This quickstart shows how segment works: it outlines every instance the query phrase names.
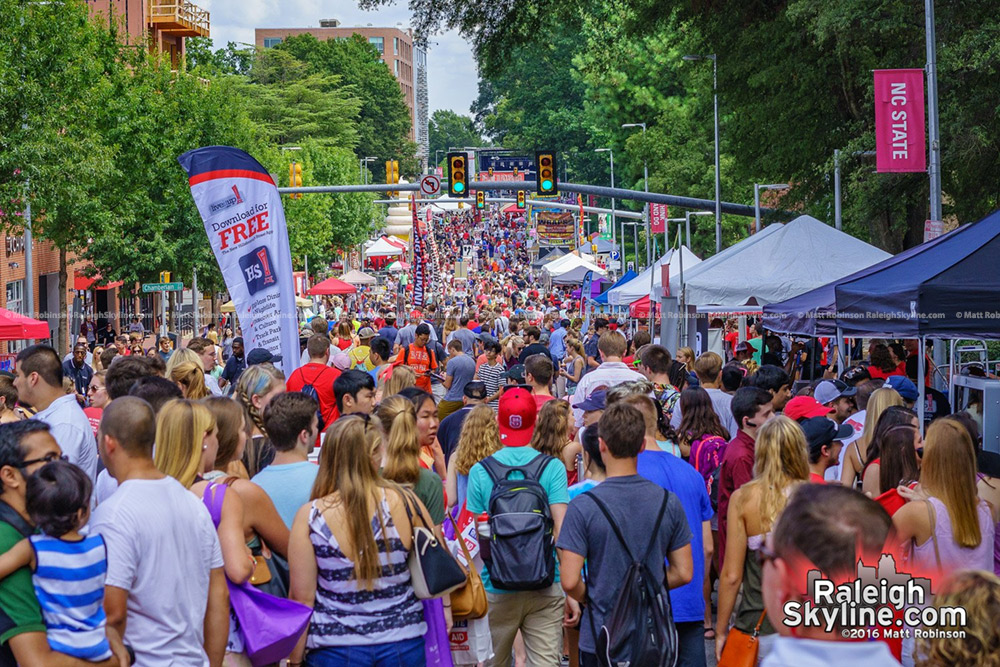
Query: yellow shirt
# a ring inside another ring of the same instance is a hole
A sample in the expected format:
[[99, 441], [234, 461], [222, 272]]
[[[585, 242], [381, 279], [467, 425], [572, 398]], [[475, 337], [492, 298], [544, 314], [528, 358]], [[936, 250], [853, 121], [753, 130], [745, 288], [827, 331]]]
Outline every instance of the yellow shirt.
[[370, 362], [370, 347], [358, 345], [350, 351], [349, 356], [352, 364], [352, 368], [356, 368], [360, 370], [369, 371], [374, 370], [375, 366]]

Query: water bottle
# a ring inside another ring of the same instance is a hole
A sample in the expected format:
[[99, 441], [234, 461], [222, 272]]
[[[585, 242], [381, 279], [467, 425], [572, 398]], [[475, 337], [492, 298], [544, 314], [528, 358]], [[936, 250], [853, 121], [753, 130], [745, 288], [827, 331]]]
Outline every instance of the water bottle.
[[490, 540], [491, 534], [490, 527], [488, 523], [488, 513], [483, 513], [476, 518], [476, 528], [478, 537], [478, 541], [480, 549], [480, 556], [484, 562], [490, 560]]

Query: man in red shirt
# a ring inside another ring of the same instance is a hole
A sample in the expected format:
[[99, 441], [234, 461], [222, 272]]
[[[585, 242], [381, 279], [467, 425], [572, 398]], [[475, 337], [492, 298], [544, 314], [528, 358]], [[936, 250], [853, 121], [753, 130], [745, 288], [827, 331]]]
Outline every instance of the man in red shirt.
[[438, 368], [434, 352], [426, 346], [430, 338], [430, 327], [425, 323], [421, 323], [416, 327], [414, 342], [401, 350], [397, 356], [394, 365], [406, 365], [410, 367], [416, 376], [415, 386], [429, 393], [432, 392], [430, 373]]
[[290, 392], [300, 392], [308, 385], [312, 386], [318, 399], [321, 414], [323, 421], [321, 432], [338, 418], [339, 414], [337, 407], [333, 384], [340, 375], [340, 371], [328, 365], [330, 353], [330, 341], [329, 337], [317, 334], [309, 337], [306, 348], [310, 362], [295, 370], [286, 381], [286, 389]]
[[753, 479], [755, 441], [759, 429], [774, 415], [770, 392], [756, 387], [746, 387], [738, 389], [732, 398], [731, 408], [733, 416], [739, 426], [739, 431], [727, 446], [719, 472], [718, 517], [719, 547], [718, 571], [722, 571], [725, 550], [728, 506], [730, 498], [735, 490]]
[[554, 372], [554, 366], [550, 358], [543, 354], [534, 354], [526, 358], [524, 364], [526, 383], [532, 386], [531, 393], [539, 411], [545, 403], [554, 399], [550, 391], [551, 383]]

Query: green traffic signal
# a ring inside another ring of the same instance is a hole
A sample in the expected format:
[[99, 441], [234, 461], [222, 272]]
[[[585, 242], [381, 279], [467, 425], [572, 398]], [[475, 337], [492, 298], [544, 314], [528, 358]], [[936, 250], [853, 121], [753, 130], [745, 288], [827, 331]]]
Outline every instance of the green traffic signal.
[[552, 187], [552, 181], [547, 179], [543, 180], [541, 185], [543, 190], [550, 190]]
[[459, 182], [458, 182], [454, 184], [453, 189], [458, 192], [463, 192], [465, 187], [463, 183]]

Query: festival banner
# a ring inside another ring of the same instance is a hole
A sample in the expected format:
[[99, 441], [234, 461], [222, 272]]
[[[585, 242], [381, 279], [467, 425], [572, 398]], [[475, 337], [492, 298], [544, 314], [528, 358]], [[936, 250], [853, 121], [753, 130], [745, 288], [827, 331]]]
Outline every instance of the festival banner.
[[543, 211], [538, 213], [536, 227], [538, 243], [542, 246], [568, 246], [573, 243], [576, 232], [576, 225], [573, 219], [573, 214], [569, 212], [559, 212]]
[[287, 376], [298, 367], [300, 357], [297, 316], [291, 257], [285, 216], [277, 188], [271, 176], [259, 162], [242, 150], [226, 146], [212, 146], [191, 150], [177, 159], [188, 175], [193, 198], [202, 218], [208, 238], [227, 288], [233, 301], [247, 351], [262, 347], [282, 359], [278, 364]]
[[651, 203], [649, 206], [650, 224], [650, 231], [654, 234], [663, 234], [666, 230], [667, 220], [669, 216], [668, 205], [666, 204]]
[[920, 69], [874, 70], [876, 153], [877, 172], [926, 172], [926, 153], [924, 87], [924, 71]]
[[427, 268], [426, 263], [425, 241], [419, 217], [414, 209], [412, 215], [413, 225], [412, 242], [413, 258], [411, 269], [413, 273], [413, 290], [412, 303], [414, 307], [423, 307], [426, 289]]

